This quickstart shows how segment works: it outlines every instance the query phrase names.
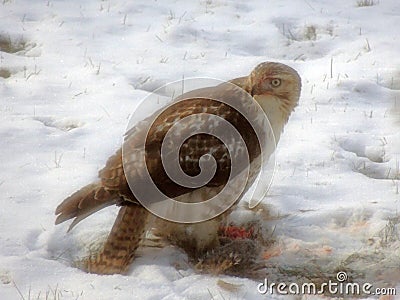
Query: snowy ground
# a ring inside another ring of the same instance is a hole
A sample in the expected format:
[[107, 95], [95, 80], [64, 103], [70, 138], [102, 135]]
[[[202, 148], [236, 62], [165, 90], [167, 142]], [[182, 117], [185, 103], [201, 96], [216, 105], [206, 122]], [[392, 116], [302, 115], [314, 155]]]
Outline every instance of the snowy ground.
[[72, 267], [72, 260], [89, 238], [104, 236], [112, 223], [115, 209], [107, 210], [83, 222], [73, 232], [66, 234], [68, 224], [54, 227], [54, 208], [68, 195], [94, 179], [108, 156], [118, 148], [130, 114], [140, 100], [156, 87], [185, 76], [207, 76], [224, 79], [245, 75], [259, 62], [270, 60], [286, 63], [298, 70], [304, 80], [300, 104], [286, 128], [277, 150], [277, 172], [271, 189], [264, 202], [269, 206], [273, 220], [264, 223], [270, 229], [276, 242], [266, 255], [268, 281], [319, 282], [334, 277], [337, 271], [344, 271], [356, 282], [369, 282], [376, 287], [400, 287], [400, 202], [400, 43], [398, 29], [400, 22], [400, 3], [396, 0], [365, 1], [347, 0], [332, 1], [298, 0], [236, 2], [219, 0], [193, 1], [80, 1], [25, 1], [4, 0], [0, 5], [0, 199], [2, 206], [0, 216], [0, 299], [248, 299], [271, 298], [257, 292], [257, 281], [224, 276], [216, 277], [196, 274], [192, 269], [177, 270], [176, 265], [184, 265], [185, 255], [171, 247], [147, 250], [134, 263], [129, 276], [101, 276], [86, 274]]

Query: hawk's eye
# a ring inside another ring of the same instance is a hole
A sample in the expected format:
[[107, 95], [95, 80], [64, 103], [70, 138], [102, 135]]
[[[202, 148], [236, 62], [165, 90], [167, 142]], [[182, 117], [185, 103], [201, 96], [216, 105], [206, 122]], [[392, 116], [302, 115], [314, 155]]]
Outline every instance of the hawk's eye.
[[271, 85], [274, 87], [277, 87], [281, 85], [281, 80], [276, 78], [271, 81]]

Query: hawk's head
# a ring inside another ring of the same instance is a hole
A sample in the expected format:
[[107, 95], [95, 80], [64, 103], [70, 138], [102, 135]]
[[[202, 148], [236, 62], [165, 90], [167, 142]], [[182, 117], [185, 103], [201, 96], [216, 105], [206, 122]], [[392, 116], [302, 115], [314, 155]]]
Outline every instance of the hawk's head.
[[281, 133], [291, 113], [297, 105], [299, 100], [301, 89], [301, 79], [297, 72], [292, 68], [284, 64], [273, 62], [263, 62], [254, 68], [250, 75], [246, 77], [242, 77], [231, 80], [230, 82], [242, 88], [252, 95], [265, 112], [270, 122], [275, 134], [276, 141], [278, 141]]
[[264, 62], [255, 67], [249, 77], [250, 93], [259, 103], [263, 108], [269, 104], [264, 102], [275, 100], [280, 102], [280, 107], [289, 117], [289, 115], [297, 105], [300, 96], [301, 86], [301, 79], [297, 72], [292, 68], [284, 64], [272, 62]]

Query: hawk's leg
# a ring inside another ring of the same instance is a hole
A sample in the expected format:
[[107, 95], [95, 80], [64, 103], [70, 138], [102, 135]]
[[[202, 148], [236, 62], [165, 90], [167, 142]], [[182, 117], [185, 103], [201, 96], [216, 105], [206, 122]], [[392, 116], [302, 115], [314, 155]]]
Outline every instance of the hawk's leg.
[[105, 274], [122, 274], [126, 273], [135, 256], [135, 252], [144, 234], [146, 224], [149, 214], [147, 210], [141, 206], [134, 204], [130, 204], [121, 207], [116, 220], [104, 245], [103, 249], [99, 252], [78, 263], [78, 267], [90, 273]]

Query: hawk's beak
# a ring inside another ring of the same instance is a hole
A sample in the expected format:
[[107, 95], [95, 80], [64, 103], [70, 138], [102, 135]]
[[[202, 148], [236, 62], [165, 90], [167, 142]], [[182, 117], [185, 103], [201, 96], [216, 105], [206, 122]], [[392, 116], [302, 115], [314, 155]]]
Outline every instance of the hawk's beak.
[[261, 91], [259, 83], [256, 84], [254, 84], [251, 89], [251, 94], [254, 98], [254, 96], [260, 94], [260, 89]]
[[250, 92], [251, 96], [254, 97], [255, 91], [255, 87], [253, 86]]
[[271, 86], [270, 85], [266, 86], [261, 86], [261, 84], [257, 83], [259, 84], [253, 85], [253, 87], [251, 89], [251, 94], [254, 98], [255, 95], [268, 94], [272, 94], [273, 90]]

